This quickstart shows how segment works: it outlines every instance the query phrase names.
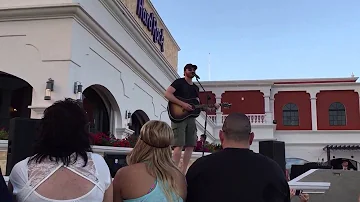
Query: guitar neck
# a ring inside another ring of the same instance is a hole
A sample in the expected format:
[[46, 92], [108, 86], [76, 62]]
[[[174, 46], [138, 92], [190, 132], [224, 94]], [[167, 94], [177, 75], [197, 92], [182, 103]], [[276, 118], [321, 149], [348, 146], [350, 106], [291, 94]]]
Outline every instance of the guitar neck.
[[200, 104], [198, 105], [194, 105], [195, 108], [201, 108], [210, 107], [214, 107], [214, 104], [207, 104], [209, 105], [204, 104]]

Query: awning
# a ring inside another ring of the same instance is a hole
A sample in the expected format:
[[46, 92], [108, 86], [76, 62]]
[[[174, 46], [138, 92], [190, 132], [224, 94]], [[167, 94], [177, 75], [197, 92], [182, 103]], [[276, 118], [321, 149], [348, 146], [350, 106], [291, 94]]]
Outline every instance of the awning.
[[323, 148], [324, 151], [328, 150], [326, 149], [333, 150], [344, 150], [348, 151], [355, 150], [360, 150], [360, 145], [342, 144], [344, 145], [328, 145]]

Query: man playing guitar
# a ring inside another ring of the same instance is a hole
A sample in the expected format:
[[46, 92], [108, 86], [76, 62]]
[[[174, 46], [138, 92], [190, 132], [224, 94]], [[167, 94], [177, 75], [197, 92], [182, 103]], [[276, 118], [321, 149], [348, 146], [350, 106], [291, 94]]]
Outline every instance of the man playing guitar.
[[[173, 130], [174, 134], [174, 139], [173, 146], [175, 146], [173, 153], [173, 159], [175, 162], [176, 166], [178, 166], [181, 158], [182, 148], [185, 147], [183, 162], [181, 170], [185, 174], [193, 151], [196, 146], [197, 138], [197, 133], [196, 120], [194, 117], [190, 117], [180, 122], [171, 122], [171, 126]], [[184, 110], [192, 111], [193, 109], [191, 105], [180, 100], [175, 97], [181, 97], [187, 99], [195, 98], [199, 100], [199, 87], [191, 81], [194, 76], [197, 66], [191, 64], [187, 64], [184, 68], [184, 77], [175, 80], [168, 88], [165, 93], [165, 96], [169, 101], [181, 106]], [[215, 108], [219, 108], [221, 106], [215, 103]]]

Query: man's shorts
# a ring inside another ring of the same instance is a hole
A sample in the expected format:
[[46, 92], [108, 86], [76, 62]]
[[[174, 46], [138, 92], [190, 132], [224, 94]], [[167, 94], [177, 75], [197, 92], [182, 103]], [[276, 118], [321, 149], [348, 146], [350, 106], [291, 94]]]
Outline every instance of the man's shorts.
[[196, 146], [197, 138], [197, 134], [196, 119], [191, 117], [177, 123], [171, 122], [171, 126], [173, 130], [174, 136], [174, 140], [172, 145], [178, 147], [194, 147]]

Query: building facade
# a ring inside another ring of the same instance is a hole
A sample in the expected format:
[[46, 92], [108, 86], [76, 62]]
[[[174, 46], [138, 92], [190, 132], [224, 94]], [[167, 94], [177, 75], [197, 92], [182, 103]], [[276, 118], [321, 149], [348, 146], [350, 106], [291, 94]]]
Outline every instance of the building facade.
[[[19, 0], [0, 1], [0, 101], [0, 127], [8, 127], [10, 119], [16, 117], [41, 118], [44, 110], [54, 102], [67, 97], [81, 99], [91, 121], [91, 128], [93, 132], [111, 133], [122, 138], [125, 134], [138, 133], [142, 124], [149, 120], [162, 120], [170, 123], [167, 113], [167, 101], [164, 97], [165, 90], [178, 76], [177, 71], [178, 55], [179, 47], [149, 0], [35, 0], [31, 1]], [[203, 134], [205, 117], [203, 113], [198, 119], [198, 133]]]
[[253, 151], [258, 152], [259, 148], [258, 142], [264, 140], [273, 140], [284, 141], [286, 144], [286, 157], [288, 162], [326, 162], [329, 160], [334, 161], [340, 159], [348, 159], [357, 167], [360, 160], [360, 153], [358, 150], [360, 143], [360, 122], [359, 101], [360, 83], [356, 82], [358, 78], [354, 77], [347, 78], [321, 79], [264, 80], [244, 81], [205, 81], [201, 83], [207, 91], [202, 93], [201, 98], [202, 102], [206, 102], [206, 96], [210, 95], [209, 103], [222, 102], [228, 102], [232, 104], [232, 107], [228, 109], [221, 109], [209, 115], [215, 124], [214, 134], [218, 133], [225, 118], [230, 112], [241, 112], [247, 114], [250, 119], [255, 137], [255, 141], [252, 146]]
[[[167, 113], [167, 101], [164, 96], [164, 90], [178, 77], [177, 68], [179, 47], [149, 0], [18, 0], [6, 1], [0, 0], [0, 128], [9, 126], [9, 120], [14, 117], [41, 118], [45, 109], [53, 103], [66, 97], [81, 99], [91, 121], [91, 131], [96, 132], [112, 133], [120, 138], [128, 134], [139, 133], [140, 127], [148, 120], [161, 120], [170, 123]], [[323, 148], [346, 148], [360, 143], [359, 86], [356, 77], [336, 79], [269, 80], [247, 81], [203, 81], [203, 85], [208, 92], [200, 94], [202, 102], [206, 104], [206, 96], [210, 95], [209, 103], [222, 102], [232, 102], [232, 106], [229, 110], [224, 108], [209, 114], [206, 126], [206, 132], [209, 142], [219, 142], [218, 133], [225, 117], [232, 112], [242, 112], [248, 114], [252, 124], [256, 139], [252, 147], [253, 151], [258, 151], [258, 142], [262, 140], [278, 140], [286, 142], [286, 155], [289, 161], [326, 161], [329, 155]], [[345, 158], [360, 162], [360, 153], [354, 150], [331, 150], [330, 159]], [[205, 116], [203, 112], [197, 119], [198, 135], [204, 134], [205, 129]]]

